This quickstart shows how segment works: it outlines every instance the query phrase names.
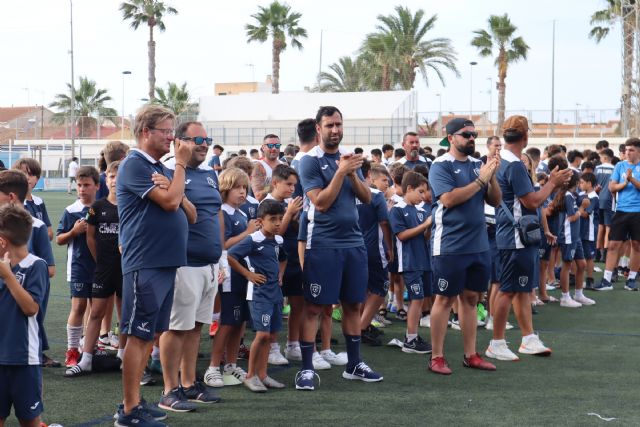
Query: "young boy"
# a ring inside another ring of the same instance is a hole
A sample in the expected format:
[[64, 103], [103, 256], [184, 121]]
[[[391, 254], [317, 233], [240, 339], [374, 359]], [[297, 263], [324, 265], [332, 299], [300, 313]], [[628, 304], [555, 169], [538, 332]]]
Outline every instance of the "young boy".
[[586, 194], [586, 198], [589, 200], [589, 204], [584, 210], [581, 215], [581, 236], [584, 254], [586, 262], [586, 270], [585, 289], [593, 289], [594, 285], [593, 273], [594, 269], [594, 262], [599, 224], [599, 197], [595, 190], [597, 183], [595, 175], [591, 173], [582, 173], [580, 180], [580, 189]]
[[[87, 245], [92, 257], [96, 261], [96, 266], [91, 295], [91, 310], [86, 329], [82, 357], [78, 364], [68, 369], [65, 373], [65, 377], [74, 377], [83, 375], [91, 372], [94, 349], [98, 339], [101, 323], [108, 305], [109, 298], [115, 294], [118, 314], [120, 320], [120, 313], [122, 290], [121, 255], [118, 246], [118, 240], [119, 220], [117, 208], [116, 189], [116, 177], [120, 161], [109, 163], [106, 172], [106, 182], [109, 192], [107, 197], [94, 202], [88, 212], [86, 220], [87, 224], [86, 239]], [[122, 345], [118, 350], [117, 357], [122, 358], [125, 336], [120, 335], [119, 339]]]
[[607, 148], [600, 151], [600, 163], [595, 170], [597, 185], [595, 189], [598, 193], [599, 201], [599, 220], [597, 242], [596, 244], [597, 250], [601, 252], [600, 257], [603, 261], [606, 260], [606, 252], [608, 245], [608, 236], [613, 214], [613, 197], [608, 187], [614, 168], [612, 162], [615, 155], [611, 149]]
[[421, 315], [424, 296], [423, 279], [427, 255], [426, 251], [425, 232], [431, 224], [430, 217], [425, 210], [416, 206], [423, 202], [424, 196], [428, 190], [426, 178], [418, 173], [411, 171], [405, 174], [402, 180], [403, 201], [396, 204], [391, 210], [389, 215], [392, 231], [396, 237], [399, 271], [402, 275], [410, 302], [408, 314], [406, 335], [402, 350], [403, 352], [425, 354], [431, 352], [431, 345], [418, 335], [418, 328]]
[[24, 201], [24, 206], [31, 216], [40, 220], [46, 225], [49, 238], [50, 241], [53, 236], [51, 223], [44, 201], [39, 197], [32, 194], [33, 190], [37, 184], [41, 176], [41, 166], [37, 160], [30, 158], [22, 158], [14, 163], [14, 169], [20, 170], [26, 174], [28, 179], [28, 191]]
[[38, 315], [43, 303], [49, 280], [46, 262], [30, 253], [27, 246], [31, 233], [32, 218], [27, 211], [12, 204], [6, 204], [0, 208], [0, 287], [0, 309], [5, 327], [0, 328], [0, 426], [4, 426], [12, 406], [21, 426], [40, 427], [40, 415], [43, 411], [41, 358], [42, 350], [41, 332], [43, 324], [42, 317]]
[[[286, 254], [282, 247], [283, 240], [279, 235], [285, 211], [280, 203], [268, 199], [259, 206], [257, 214], [261, 229], [253, 233], [231, 248], [228, 253], [228, 261], [231, 268], [245, 277], [250, 283], [247, 289], [247, 295], [252, 321], [256, 334], [251, 346], [248, 372], [244, 383], [246, 387], [255, 392], [265, 392], [269, 388], [285, 388], [283, 384], [266, 375], [271, 341], [282, 325], [282, 306], [283, 298], [280, 284], [286, 265]], [[247, 268], [237, 261], [247, 257]]]
[[87, 305], [87, 300], [91, 298], [95, 267], [95, 263], [87, 244], [86, 234], [88, 225], [86, 219], [89, 209], [94, 202], [99, 183], [99, 172], [92, 166], [83, 166], [78, 169], [75, 177], [78, 200], [66, 208], [62, 215], [56, 234], [56, 244], [61, 245], [67, 245], [67, 279], [69, 283], [71, 295], [71, 308], [67, 325], [67, 336], [68, 346], [65, 363], [67, 368], [77, 365], [80, 357], [78, 349], [83, 330], [83, 318]]

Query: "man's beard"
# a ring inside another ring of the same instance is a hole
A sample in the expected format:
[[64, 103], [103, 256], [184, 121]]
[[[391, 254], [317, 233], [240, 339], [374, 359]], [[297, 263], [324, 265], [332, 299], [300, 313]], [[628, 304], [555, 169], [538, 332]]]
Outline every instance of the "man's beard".
[[419, 157], [419, 151], [417, 150], [412, 150], [410, 153], [411, 158], [413, 158], [414, 159]]
[[324, 144], [326, 148], [333, 149], [338, 147], [341, 141], [342, 137], [339, 138], [336, 142], [332, 141], [331, 137], [327, 137], [329, 138], [323, 138], [323, 144]]
[[473, 142], [468, 142], [463, 146], [456, 146], [456, 149], [462, 154], [469, 156], [475, 153], [475, 143]]

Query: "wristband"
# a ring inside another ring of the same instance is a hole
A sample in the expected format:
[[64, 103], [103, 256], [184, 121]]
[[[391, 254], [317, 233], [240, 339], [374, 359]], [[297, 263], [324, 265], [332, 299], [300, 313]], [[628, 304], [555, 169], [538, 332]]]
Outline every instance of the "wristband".
[[185, 171], [186, 173], [186, 169], [185, 165], [176, 162], [176, 166], [178, 166], [182, 167]]

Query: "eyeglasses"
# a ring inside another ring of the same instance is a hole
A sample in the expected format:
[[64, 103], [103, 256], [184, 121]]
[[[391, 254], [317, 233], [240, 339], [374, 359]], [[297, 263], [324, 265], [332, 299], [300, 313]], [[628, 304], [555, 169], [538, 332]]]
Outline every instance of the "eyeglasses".
[[472, 136], [475, 140], [478, 136], [478, 133], [474, 131], [465, 131], [463, 132], [453, 134], [455, 135], [459, 135], [466, 139], [470, 139]]
[[213, 141], [213, 139], [208, 137], [203, 137], [197, 136], [199, 137], [184, 137], [178, 138], [185, 141], [192, 141], [197, 145], [202, 145], [204, 142], [208, 146], [212, 145]]
[[169, 129], [153, 128], [148, 128], [149, 130], [154, 131], [154, 130], [160, 132], [165, 136], [171, 136], [175, 134], [175, 129], [167, 128]]
[[280, 149], [281, 145], [280, 143], [269, 143], [265, 144], [269, 149]]

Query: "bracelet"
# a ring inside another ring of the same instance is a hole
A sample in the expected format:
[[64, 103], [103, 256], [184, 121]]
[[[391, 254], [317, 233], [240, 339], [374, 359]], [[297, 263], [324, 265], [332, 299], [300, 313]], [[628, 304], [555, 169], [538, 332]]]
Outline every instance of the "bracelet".
[[181, 164], [176, 162], [176, 166], [178, 166], [182, 167], [185, 171], [186, 173], [186, 169], [185, 165]]
[[479, 189], [484, 189], [484, 188], [486, 185], [486, 183], [479, 178], [477, 178], [474, 182], [481, 188]]

